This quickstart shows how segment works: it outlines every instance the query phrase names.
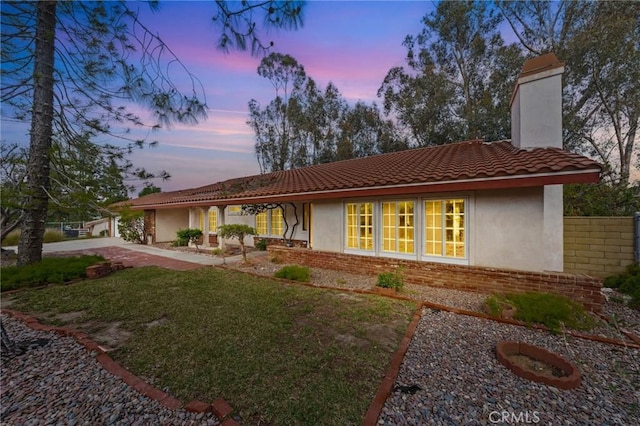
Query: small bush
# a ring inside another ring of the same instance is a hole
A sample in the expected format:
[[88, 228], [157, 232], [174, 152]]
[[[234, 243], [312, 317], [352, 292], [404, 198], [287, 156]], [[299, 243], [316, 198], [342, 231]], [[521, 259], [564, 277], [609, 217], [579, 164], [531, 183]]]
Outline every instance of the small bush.
[[19, 239], [21, 234], [19, 230], [15, 230], [11, 232], [10, 232], [4, 240], [2, 240], [2, 246], [14, 246], [18, 245]]
[[275, 273], [275, 277], [280, 278], [296, 281], [306, 282], [310, 281], [310, 271], [307, 267], [303, 267], [295, 265], [290, 265], [282, 268]]
[[3, 267], [0, 279], [1, 284], [0, 287], [2, 291], [12, 290], [20, 288], [34, 287], [50, 283], [61, 283], [86, 276], [85, 272], [87, 267], [104, 261], [103, 256], [85, 256], [87, 255], [64, 258], [44, 258], [39, 263], [22, 266], [13, 266]]
[[394, 272], [382, 273], [378, 274], [376, 286], [384, 288], [390, 288], [399, 291], [403, 288], [404, 284], [404, 280], [401, 267]]
[[636, 308], [640, 308], [640, 263], [633, 263], [627, 267], [626, 272], [618, 275], [607, 277], [604, 281], [604, 286], [607, 287], [614, 288], [621, 292], [631, 296], [631, 300], [628, 305]]
[[179, 242], [179, 246], [187, 246], [189, 242], [196, 244], [198, 239], [203, 236], [202, 230], [195, 228], [188, 228], [184, 229], [179, 229], [176, 234], [177, 234], [177, 242]]
[[500, 316], [505, 307], [512, 306], [516, 309], [514, 319], [530, 323], [544, 324], [553, 332], [559, 332], [562, 326], [580, 330], [590, 330], [595, 324], [595, 320], [585, 312], [580, 304], [560, 295], [531, 292], [519, 294], [508, 294], [504, 296], [490, 296], [486, 302], [492, 315]]
[[178, 240], [172, 242], [172, 246], [175, 247], [183, 247], [188, 246], [189, 241], [187, 240], [178, 239]]
[[260, 251], [265, 251], [267, 248], [267, 240], [265, 239], [260, 239], [259, 241], [255, 243], [255, 248]]

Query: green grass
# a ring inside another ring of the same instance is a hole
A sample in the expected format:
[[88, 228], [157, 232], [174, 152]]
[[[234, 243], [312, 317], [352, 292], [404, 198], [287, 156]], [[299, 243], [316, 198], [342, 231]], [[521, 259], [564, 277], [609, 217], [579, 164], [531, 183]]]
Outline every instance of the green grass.
[[565, 297], [553, 294], [531, 292], [518, 294], [509, 294], [502, 296], [491, 295], [486, 302], [492, 315], [499, 316], [506, 306], [513, 306], [516, 310], [514, 318], [523, 322], [542, 324], [548, 327], [551, 331], [558, 332], [563, 327], [579, 330], [590, 330], [595, 324], [594, 318], [585, 313], [581, 305]]
[[[168, 387], [170, 393], [185, 401], [196, 399], [209, 402], [222, 396], [238, 411], [244, 424], [323, 424], [334, 425], [359, 424], [374, 396], [415, 309], [415, 304], [368, 295], [359, 295], [286, 284], [237, 272], [207, 268], [183, 272], [168, 271], [153, 267], [124, 270], [102, 279], [20, 293], [15, 296], [14, 308], [54, 320], [56, 313], [84, 312], [73, 326], [87, 331], [117, 321], [133, 335], [110, 355], [137, 375], [154, 379], [154, 385], [161, 388]], [[161, 326], [149, 327], [145, 324], [162, 318]]]
[[105, 260], [102, 256], [90, 256], [84, 255], [75, 257], [57, 258], [44, 257], [39, 263], [22, 266], [11, 266], [3, 267], [0, 273], [0, 290], [5, 291], [29, 287], [35, 287], [50, 283], [61, 283], [80, 278], [86, 277], [85, 271], [87, 267]]
[[397, 291], [401, 291], [404, 286], [404, 278], [402, 268], [398, 268], [395, 272], [380, 273], [377, 277], [377, 281], [376, 286], [383, 288], [389, 288], [394, 289]]

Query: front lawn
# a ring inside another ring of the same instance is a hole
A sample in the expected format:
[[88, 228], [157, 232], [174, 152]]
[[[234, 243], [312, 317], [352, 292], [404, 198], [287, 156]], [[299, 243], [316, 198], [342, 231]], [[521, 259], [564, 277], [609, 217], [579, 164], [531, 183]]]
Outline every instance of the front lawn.
[[415, 304], [375, 296], [359, 295], [286, 284], [237, 272], [208, 268], [181, 272], [149, 267], [124, 270], [100, 280], [85, 281], [66, 286], [54, 286], [36, 291], [26, 291], [16, 295], [12, 307], [58, 324], [69, 324], [99, 337], [101, 330], [119, 328], [126, 337], [110, 355], [131, 371], [185, 401], [196, 399], [207, 402], [221, 397], [228, 401], [240, 416], [243, 424], [360, 424], [382, 378], [415, 310]]

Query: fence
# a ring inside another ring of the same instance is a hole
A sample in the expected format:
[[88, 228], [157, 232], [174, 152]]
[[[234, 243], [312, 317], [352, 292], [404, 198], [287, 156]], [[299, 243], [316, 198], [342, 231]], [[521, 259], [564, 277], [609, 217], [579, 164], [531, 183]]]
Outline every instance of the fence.
[[627, 265], [637, 261], [638, 251], [638, 226], [640, 214], [633, 217], [564, 217], [564, 271], [568, 273], [593, 275], [602, 278], [619, 273], [624, 271]]
[[50, 230], [54, 230], [59, 232], [66, 238], [81, 238], [86, 237], [87, 231], [84, 226], [84, 222], [49, 222], [45, 224], [46, 229]]

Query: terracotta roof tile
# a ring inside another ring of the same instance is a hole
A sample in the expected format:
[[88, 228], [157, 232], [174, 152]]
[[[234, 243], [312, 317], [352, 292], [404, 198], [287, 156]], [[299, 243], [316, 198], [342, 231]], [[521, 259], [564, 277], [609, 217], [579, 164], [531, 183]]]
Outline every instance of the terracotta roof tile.
[[597, 172], [601, 171], [601, 166], [591, 159], [555, 148], [540, 148], [528, 150], [517, 149], [508, 141], [488, 143], [478, 140], [440, 146], [407, 150], [399, 152], [348, 160], [265, 174], [232, 179], [196, 188], [146, 196], [132, 201], [132, 206], [153, 206], [210, 202], [218, 204], [223, 200], [232, 205], [234, 200], [262, 197], [275, 197], [307, 193], [310, 200], [314, 193], [404, 185], [408, 185], [502, 178], [508, 180], [529, 175]]

